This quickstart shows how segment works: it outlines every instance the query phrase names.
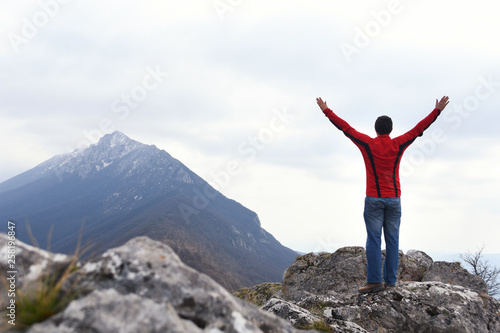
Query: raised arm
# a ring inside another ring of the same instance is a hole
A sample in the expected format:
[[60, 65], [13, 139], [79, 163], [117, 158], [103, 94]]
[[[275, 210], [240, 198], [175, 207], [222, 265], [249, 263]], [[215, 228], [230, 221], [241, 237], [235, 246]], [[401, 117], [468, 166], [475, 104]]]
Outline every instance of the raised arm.
[[318, 105], [321, 109], [323, 111], [328, 108], [326, 101], [324, 101], [320, 98], [317, 98], [316, 100]]
[[413, 141], [417, 136], [422, 136], [423, 132], [434, 122], [443, 110], [449, 103], [449, 97], [444, 95], [439, 102], [436, 98], [436, 104], [434, 110], [426, 117], [422, 120], [412, 129], [406, 133], [396, 138], [396, 140], [403, 142]]
[[446, 106], [447, 106], [449, 102], [449, 98], [448, 96], [443, 96], [439, 102], [438, 101], [436, 98], [436, 103], [435, 108], [440, 109], [438, 110], [443, 111]]
[[316, 99], [318, 105], [321, 109], [325, 115], [331, 122], [334, 125], [352, 140], [355, 139], [366, 141], [370, 139], [370, 137], [362, 133], [358, 132], [353, 128], [349, 124], [334, 113], [327, 105], [326, 101], [324, 101], [320, 98]]

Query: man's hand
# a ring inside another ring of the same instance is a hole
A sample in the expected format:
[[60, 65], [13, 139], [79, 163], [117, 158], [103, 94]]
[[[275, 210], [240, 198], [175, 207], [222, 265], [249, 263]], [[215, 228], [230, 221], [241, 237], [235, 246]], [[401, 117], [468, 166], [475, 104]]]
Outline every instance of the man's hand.
[[316, 100], [318, 105], [321, 109], [323, 111], [328, 108], [326, 101], [324, 101], [320, 98], [317, 98]]
[[437, 98], [436, 100], [436, 104], [435, 108], [437, 108], [442, 111], [443, 111], [446, 106], [447, 106], [449, 102], [449, 97], [447, 96], [445, 96], [438, 102]]

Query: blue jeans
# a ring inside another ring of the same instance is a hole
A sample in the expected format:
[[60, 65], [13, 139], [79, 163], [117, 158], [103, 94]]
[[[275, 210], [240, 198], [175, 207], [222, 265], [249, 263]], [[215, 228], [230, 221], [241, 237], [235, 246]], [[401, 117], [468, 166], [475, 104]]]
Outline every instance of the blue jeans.
[[399, 197], [380, 198], [367, 196], [365, 199], [364, 218], [367, 232], [366, 253], [367, 259], [367, 283], [382, 283], [382, 263], [381, 240], [382, 230], [383, 230], [386, 247], [386, 254], [383, 268], [385, 284], [395, 284], [397, 280], [397, 271], [399, 260], [399, 232], [401, 217], [401, 203]]

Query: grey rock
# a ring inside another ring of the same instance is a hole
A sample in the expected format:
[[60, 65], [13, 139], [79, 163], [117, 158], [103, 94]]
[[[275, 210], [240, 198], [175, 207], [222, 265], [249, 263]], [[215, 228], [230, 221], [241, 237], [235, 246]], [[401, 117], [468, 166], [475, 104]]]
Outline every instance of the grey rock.
[[[242, 297], [262, 303], [266, 302], [261, 309], [234, 296], [206, 275], [186, 266], [168, 246], [145, 237], [138, 237], [117, 248], [108, 250], [100, 257], [79, 266], [68, 281], [67, 289], [76, 281], [85, 291], [61, 312], [40, 323], [33, 325], [27, 333], [103, 332], [171, 332], [208, 333], [299, 332], [298, 327], [316, 327], [339, 333], [393, 332], [464, 333], [500, 333], [500, 302], [484, 293], [484, 289], [477, 279], [457, 264], [435, 262], [423, 252], [413, 251], [400, 255], [401, 267], [398, 284], [379, 293], [363, 295], [357, 293], [358, 286], [364, 284], [366, 276], [366, 263], [363, 249], [354, 247], [340, 249], [332, 254], [309, 254], [301, 257], [287, 270], [283, 284], [263, 284], [247, 290]], [[26, 291], [41, 278], [49, 274], [58, 274], [66, 268], [71, 260], [70, 256], [54, 254], [20, 243], [16, 243], [19, 287]], [[0, 255], [7, 255], [8, 237], [0, 233]], [[0, 284], [0, 294], [6, 295], [5, 285]], [[8, 269], [5, 263], [0, 263], [2, 269]], [[418, 281], [404, 281], [411, 278]]]
[[[262, 308], [262, 309], [272, 313], [292, 323], [295, 327], [306, 328], [314, 327], [315, 324], [322, 324], [323, 328], [328, 327], [329, 332], [348, 333], [369, 333], [358, 325], [352, 322], [341, 320], [327, 315], [328, 309], [324, 309], [324, 314], [319, 315], [311, 312], [302, 307], [291, 302], [276, 298], [271, 298]], [[319, 301], [320, 297], [315, 300]]]
[[[102, 256], [83, 265], [68, 280], [69, 284], [78, 281], [78, 287], [84, 287], [85, 291], [61, 312], [40, 323], [31, 326], [27, 333], [54, 332], [52, 333], [79, 332], [105, 333], [112, 332], [203, 332], [218, 333], [222, 332], [239, 333], [292, 333], [299, 332], [291, 323], [233, 296], [229, 292], [206, 275], [198, 272], [182, 263], [178, 256], [166, 245], [152, 240], [146, 237], [138, 237], [117, 248], [108, 250]], [[19, 242], [16, 246], [18, 259], [25, 262], [18, 272], [18, 280], [24, 282], [22, 286], [26, 291], [42, 274], [53, 273], [49, 270], [67, 266], [69, 257], [50, 253]], [[0, 233], [0, 253], [6, 253], [7, 236]], [[0, 294], [7, 294], [4, 285], [0, 284]]]
[[[362, 286], [366, 283], [366, 253], [364, 248], [360, 247], [345, 247], [339, 249], [333, 253], [322, 253], [316, 254], [310, 253], [298, 258], [284, 273], [283, 290], [284, 299], [298, 301], [309, 295], [333, 295], [357, 292], [358, 288]], [[422, 251], [411, 250], [405, 255], [400, 250], [400, 263], [398, 269], [398, 281], [421, 281], [431, 268], [433, 263], [432, 259]]]
[[410, 250], [404, 255], [400, 255], [400, 261], [398, 269], [398, 279], [401, 281], [422, 281], [426, 273], [429, 272], [433, 264], [433, 259], [424, 252], [416, 250]]
[[173, 332], [178, 333], [191, 332], [195, 333], [204, 331], [191, 321], [181, 318], [169, 303], [158, 303], [150, 299], [133, 294], [122, 295], [112, 288], [103, 290], [96, 290], [85, 297], [72, 302], [63, 312], [47, 322], [34, 325], [28, 332], [33, 333], [43, 333], [104, 332], [138, 333], [155, 332]]
[[[331, 329], [340, 332], [386, 332], [436, 332], [500, 332], [500, 302], [488, 296], [481, 279], [469, 273], [457, 264], [436, 262], [422, 251], [411, 250], [404, 254], [400, 251], [400, 263], [398, 271], [398, 285], [376, 294], [361, 295], [357, 291], [358, 287], [364, 285], [366, 280], [366, 258], [364, 248], [346, 247], [332, 253], [308, 254], [298, 258], [285, 272], [282, 293], [275, 293], [273, 297], [282, 299], [327, 320]], [[287, 311], [272, 311], [289, 320], [293, 317]], [[296, 314], [301, 311], [288, 305]], [[259, 294], [252, 297], [259, 298]]]
[[284, 273], [283, 292], [284, 299], [297, 301], [309, 295], [334, 295], [340, 293], [346, 293], [353, 292], [359, 288], [366, 280], [366, 259], [365, 250], [360, 247], [344, 247], [333, 253], [307, 254], [298, 258]]
[[[63, 254], [55, 254], [15, 240], [11, 240], [8, 235], [0, 232], [0, 256], [6, 260], [0, 260], [0, 268], [4, 271], [9, 271], [7, 256], [8, 258], [9, 245], [15, 249], [15, 269], [18, 274], [18, 286], [22, 286], [24, 282], [31, 282], [37, 280], [47, 272], [59, 271], [67, 266], [71, 262], [72, 258], [71, 256]], [[13, 241], [14, 243], [8, 244]]]
[[[3, 233], [0, 233], [0, 257], [5, 259], [0, 260], [0, 270], [6, 274], [6, 272], [15, 270], [17, 272], [15, 284], [17, 289], [27, 291], [34, 282], [40, 280], [49, 272], [56, 275], [61, 274], [72, 260], [72, 257], [64, 254], [56, 254], [25, 244], [14, 239]], [[0, 292], [0, 306], [2, 309], [8, 300], [6, 292]], [[15, 255], [13, 267], [9, 267], [9, 261], [7, 260], [9, 252], [15, 250]], [[5, 286], [0, 282], [0, 291]]]
[[487, 294], [488, 292], [488, 287], [484, 280], [482, 280], [479, 276], [471, 274], [457, 262], [447, 262], [439, 261], [433, 263], [431, 270], [425, 275], [422, 281], [439, 281], [450, 284], [459, 285], [477, 292]]
[[360, 326], [352, 322], [335, 319], [333, 319], [329, 324], [329, 326], [332, 332], [337, 333], [369, 333], [368, 331], [364, 329]]
[[376, 294], [368, 295], [352, 295], [342, 301], [343, 305], [339, 305], [331, 310], [329, 315], [334, 318], [355, 323], [370, 332], [427, 332], [431, 333], [500, 332], [500, 319], [498, 313], [500, 309], [500, 303], [492, 298], [475, 292], [460, 286], [436, 282], [404, 282], [395, 287]]
[[307, 310], [287, 301], [275, 298], [271, 298], [265, 305], [261, 306], [263, 310], [267, 311], [287, 320], [297, 327], [307, 327], [312, 326], [316, 322], [322, 321], [322, 318], [318, 316], [313, 314]]

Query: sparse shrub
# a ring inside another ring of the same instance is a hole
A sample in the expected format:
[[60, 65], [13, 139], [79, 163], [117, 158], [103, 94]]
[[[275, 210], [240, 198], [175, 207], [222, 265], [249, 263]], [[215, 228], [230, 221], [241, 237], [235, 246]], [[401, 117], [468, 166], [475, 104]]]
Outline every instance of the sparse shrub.
[[296, 328], [304, 330], [315, 330], [319, 332], [334, 332], [330, 326], [324, 321], [317, 321], [312, 324], [308, 325], [294, 325]]
[[16, 326], [26, 328], [35, 323], [43, 321], [65, 309], [68, 304], [80, 294], [81, 289], [76, 286], [77, 281], [73, 281], [67, 290], [63, 290], [63, 286], [75, 269], [79, 258], [75, 255], [64, 271], [60, 274], [52, 272], [42, 277], [32, 285], [27, 287], [25, 291], [17, 290], [16, 295], [17, 307]]
[[312, 326], [312, 329], [316, 330], [320, 332], [333, 332], [329, 325], [326, 322], [322, 321], [316, 321], [318, 322], [314, 322]]
[[[73, 278], [78, 269], [79, 257], [91, 247], [87, 246], [85, 250], [81, 252], [81, 230], [74, 254], [68, 264], [63, 268], [40, 274], [37, 280], [23, 286], [23, 290], [16, 288], [16, 314], [15, 327], [5, 322], [0, 323], [0, 331], [6, 331], [9, 329], [24, 330], [36, 323], [41, 322], [64, 310], [69, 303], [81, 294], [85, 290], [84, 286], [80, 285], [80, 277]], [[33, 243], [38, 245], [31, 233], [31, 229], [27, 228]], [[8, 318], [3, 310], [1, 314], [4, 319]], [[6, 283], [5, 277], [3, 282]], [[48, 248], [50, 250], [50, 242]]]
[[489, 296], [494, 297], [500, 295], [500, 268], [490, 265], [487, 260], [484, 260], [482, 253], [484, 249], [484, 244], [477, 252], [473, 254], [469, 252], [465, 254], [460, 254], [461, 259], [469, 266], [472, 273], [480, 277], [484, 280], [488, 287], [488, 292]]
[[255, 286], [251, 288], [243, 288], [233, 293], [233, 295], [260, 307], [266, 303], [274, 294], [280, 291], [282, 287], [282, 283], [262, 283], [262, 284]]

